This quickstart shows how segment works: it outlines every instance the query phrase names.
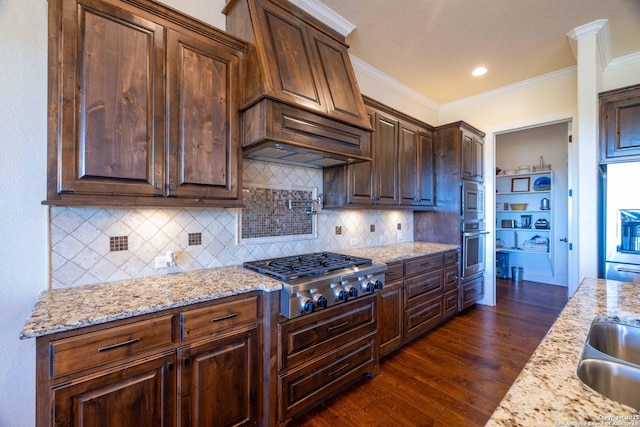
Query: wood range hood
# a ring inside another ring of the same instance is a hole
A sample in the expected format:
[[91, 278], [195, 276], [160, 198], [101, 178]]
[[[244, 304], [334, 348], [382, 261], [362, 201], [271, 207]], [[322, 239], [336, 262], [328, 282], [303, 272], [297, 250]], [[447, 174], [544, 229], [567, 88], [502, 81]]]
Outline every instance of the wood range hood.
[[246, 41], [250, 45], [243, 75], [241, 103], [242, 123], [242, 146], [244, 157], [268, 161], [318, 168], [371, 160], [371, 123], [365, 109], [348, 53], [344, 37], [286, 0], [229, 0], [223, 11], [226, 16], [226, 31]]

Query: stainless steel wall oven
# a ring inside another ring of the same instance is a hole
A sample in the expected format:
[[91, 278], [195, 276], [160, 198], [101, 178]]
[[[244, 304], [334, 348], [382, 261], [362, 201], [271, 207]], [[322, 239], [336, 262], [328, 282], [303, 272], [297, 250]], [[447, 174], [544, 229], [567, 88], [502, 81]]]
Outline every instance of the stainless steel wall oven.
[[462, 278], [467, 278], [485, 271], [485, 258], [486, 236], [488, 233], [485, 229], [485, 225], [484, 221], [478, 222], [462, 222], [462, 259], [461, 274]]

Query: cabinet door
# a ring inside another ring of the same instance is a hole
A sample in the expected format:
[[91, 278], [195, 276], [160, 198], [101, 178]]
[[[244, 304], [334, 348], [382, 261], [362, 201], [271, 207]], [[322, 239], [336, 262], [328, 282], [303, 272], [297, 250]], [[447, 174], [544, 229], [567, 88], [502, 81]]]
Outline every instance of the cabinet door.
[[398, 158], [399, 190], [399, 202], [403, 205], [414, 205], [417, 203], [418, 193], [418, 134], [418, 128], [405, 123], [399, 122]]
[[474, 172], [474, 180], [478, 182], [483, 182], [483, 169], [484, 165], [483, 154], [483, 140], [474, 134], [473, 139], [473, 150], [474, 162], [473, 166]]
[[57, 159], [58, 178], [56, 193], [94, 194], [101, 195], [113, 194], [143, 196], [162, 195], [164, 155], [164, 93], [162, 87], [164, 76], [164, 27], [107, 2], [92, 0], [62, 0], [62, 36], [57, 47], [61, 52], [52, 62], [62, 60], [60, 71], [54, 76], [50, 98], [50, 120], [59, 121], [53, 137], [58, 143], [49, 156]]
[[[346, 166], [347, 170], [347, 186], [348, 198], [347, 203], [353, 205], [370, 205], [373, 203], [374, 173], [374, 166], [376, 162], [374, 147], [377, 145], [376, 139], [377, 137], [376, 133], [369, 136], [372, 142], [373, 161], [367, 162], [362, 162], [351, 164]], [[372, 109], [367, 109], [367, 116], [371, 127], [374, 128], [375, 124], [375, 113]]]
[[391, 116], [385, 114], [380, 112], [376, 112], [375, 119], [375, 131], [376, 135], [375, 142], [375, 177], [376, 187], [375, 200], [377, 204], [384, 205], [398, 205], [398, 174], [397, 170], [398, 164], [397, 160], [398, 156], [398, 121]]
[[260, 383], [257, 370], [258, 354], [257, 329], [253, 328], [222, 338], [178, 350], [180, 387], [178, 398], [178, 405], [180, 412], [180, 421], [182, 426], [202, 427], [206, 426], [253, 425], [259, 424]]
[[392, 283], [386, 283], [384, 289], [379, 292], [380, 300], [380, 315], [379, 326], [380, 348], [380, 355], [382, 356], [387, 354], [400, 345], [402, 341], [403, 319], [403, 311], [404, 303], [402, 289], [402, 280]]
[[635, 87], [626, 88], [602, 94], [600, 101], [601, 151], [602, 162], [640, 160], [640, 86]]
[[92, 427], [96, 426], [113, 427], [131, 426], [142, 427], [175, 426], [175, 398], [176, 382], [174, 366], [175, 353], [171, 352], [140, 364], [129, 364], [106, 372], [75, 380], [52, 390], [53, 398], [53, 418], [55, 426], [74, 427]]
[[470, 180], [479, 182], [483, 182], [483, 140], [472, 133], [465, 130], [461, 130], [461, 151], [462, 155], [461, 164], [461, 175], [462, 179]]
[[435, 206], [435, 157], [433, 141], [433, 133], [425, 130], [419, 130], [417, 137], [418, 137], [418, 180], [419, 188], [417, 204], [421, 206]]
[[235, 50], [215, 41], [169, 30], [168, 37], [168, 63], [170, 135], [169, 148], [168, 196], [196, 198], [214, 198], [235, 199], [239, 198], [238, 171], [239, 156], [237, 106], [239, 59]]

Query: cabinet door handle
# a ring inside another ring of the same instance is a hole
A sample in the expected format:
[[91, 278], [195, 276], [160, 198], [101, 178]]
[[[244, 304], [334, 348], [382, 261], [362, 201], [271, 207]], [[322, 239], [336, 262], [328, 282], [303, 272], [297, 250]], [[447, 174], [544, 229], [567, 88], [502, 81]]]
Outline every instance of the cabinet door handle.
[[341, 371], [345, 369], [349, 366], [349, 363], [346, 363], [337, 369], [329, 373], [328, 376], [330, 377], [335, 375]]
[[140, 341], [140, 338], [135, 338], [130, 340], [123, 342], [99, 348], [97, 352], [104, 352], [116, 349], [122, 347], [126, 346], [131, 345]]
[[238, 314], [236, 311], [236, 313], [232, 313], [228, 315], [215, 318], [211, 319], [211, 323], [215, 323], [221, 321], [230, 319], [235, 317], [239, 315]]
[[167, 370], [168, 372], [172, 372], [174, 367], [174, 366], [173, 362], [168, 362], [167, 365]]
[[341, 328], [348, 325], [350, 322], [348, 321], [346, 321], [344, 322], [334, 326], [329, 327], [328, 330], [330, 332], [337, 329]]
[[183, 360], [183, 366], [188, 367], [190, 364], [190, 358], [188, 357], [184, 357]]

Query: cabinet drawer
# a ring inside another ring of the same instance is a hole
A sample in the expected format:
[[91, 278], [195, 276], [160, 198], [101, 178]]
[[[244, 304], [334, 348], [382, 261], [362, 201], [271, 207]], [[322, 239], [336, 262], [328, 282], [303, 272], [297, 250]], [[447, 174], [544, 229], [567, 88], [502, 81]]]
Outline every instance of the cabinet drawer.
[[458, 264], [454, 265], [448, 266], [443, 269], [443, 273], [444, 287], [445, 291], [457, 288], [458, 284]]
[[405, 311], [405, 316], [406, 338], [408, 339], [429, 329], [436, 324], [443, 318], [442, 303], [442, 297], [438, 297], [415, 306]]
[[180, 340], [182, 341], [203, 336], [246, 322], [256, 321], [258, 314], [258, 296], [251, 297], [242, 299], [186, 311], [180, 314]]
[[459, 293], [457, 288], [446, 292], [443, 296], [443, 314], [445, 318], [447, 318], [454, 314], [458, 312], [459, 300]]
[[85, 334], [69, 338], [49, 342], [50, 366], [49, 378], [61, 376], [133, 356], [151, 349], [172, 344], [172, 314], [156, 318]]
[[281, 393], [278, 418], [283, 420], [304, 412], [309, 408], [348, 383], [374, 369], [376, 364], [375, 336], [371, 336], [353, 342], [339, 349], [334, 353], [318, 359], [314, 362], [299, 369], [278, 377], [278, 388]]
[[280, 341], [279, 350], [279, 369], [283, 370], [297, 366], [313, 358], [318, 357], [338, 347], [377, 330], [377, 294], [373, 294], [347, 304], [339, 305], [308, 315], [284, 322], [278, 325]]
[[407, 277], [436, 269], [442, 268], [444, 262], [442, 253], [438, 254], [418, 258], [411, 260], [405, 262], [405, 277]]
[[462, 284], [461, 288], [462, 296], [461, 301], [462, 309], [466, 308], [472, 305], [482, 299], [484, 295], [484, 281], [483, 277], [479, 277], [468, 282]]
[[457, 264], [459, 259], [459, 252], [457, 251], [452, 251], [444, 253], [444, 264], [447, 265]]
[[404, 267], [403, 263], [397, 263], [393, 264], [387, 264], [387, 270], [385, 274], [385, 283], [389, 283], [393, 281], [398, 280], [403, 278], [404, 271]]
[[405, 287], [406, 303], [408, 305], [418, 299], [420, 300], [429, 299], [438, 296], [440, 296], [443, 289], [443, 282], [441, 269], [406, 279], [404, 282]]

